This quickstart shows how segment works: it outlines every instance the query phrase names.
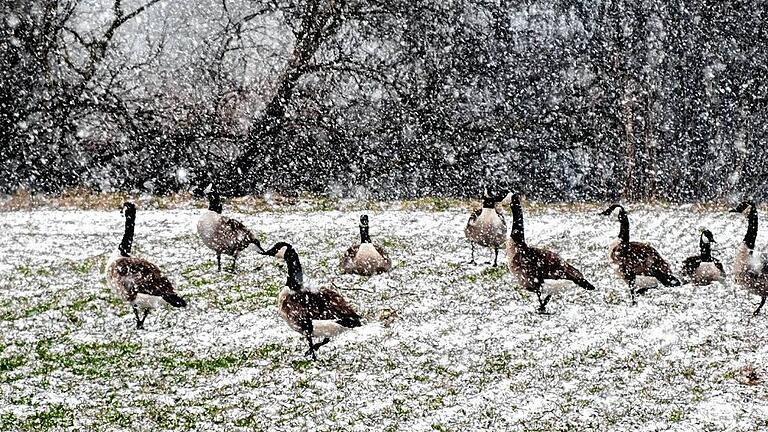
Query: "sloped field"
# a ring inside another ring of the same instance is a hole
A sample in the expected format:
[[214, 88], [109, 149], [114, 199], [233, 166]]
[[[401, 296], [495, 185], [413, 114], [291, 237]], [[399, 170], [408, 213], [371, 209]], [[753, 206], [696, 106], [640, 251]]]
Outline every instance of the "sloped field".
[[[0, 213], [0, 430], [555, 430], [725, 430], [752, 431], [768, 429], [768, 308], [757, 319], [750, 316], [758, 300], [732, 284], [654, 289], [638, 298], [639, 305], [630, 307], [628, 290], [607, 265], [606, 246], [619, 230], [615, 219], [597, 215], [598, 208], [528, 212], [527, 237], [532, 245], [551, 247], [579, 268], [599, 289], [592, 293], [571, 286], [554, 295], [547, 317], [536, 314], [536, 297], [516, 287], [506, 268], [467, 264], [470, 250], [462, 234], [468, 211], [371, 211], [371, 237], [387, 246], [396, 262], [392, 273], [368, 278], [337, 274], [338, 256], [357, 239], [358, 211], [256, 213], [235, 215], [263, 236], [265, 247], [280, 239], [293, 243], [301, 255], [307, 282], [334, 285], [359, 309], [367, 324], [322, 348], [315, 364], [304, 357], [305, 343], [278, 318], [274, 301], [287, 276], [282, 262], [249, 251], [240, 260], [237, 274], [215, 272], [215, 256], [201, 245], [193, 230], [200, 210], [143, 211], [139, 204], [135, 252], [163, 267], [190, 306], [183, 310], [161, 309], [147, 318], [145, 331], [135, 331], [132, 312], [111, 294], [103, 277], [103, 264], [122, 236], [123, 219], [118, 211], [31, 211]], [[633, 238], [650, 242], [675, 265], [698, 251], [698, 229], [708, 226], [719, 242], [715, 254], [729, 267], [747, 224], [743, 217], [718, 211], [629, 207]], [[761, 232], [757, 245], [768, 243], [768, 236]]]

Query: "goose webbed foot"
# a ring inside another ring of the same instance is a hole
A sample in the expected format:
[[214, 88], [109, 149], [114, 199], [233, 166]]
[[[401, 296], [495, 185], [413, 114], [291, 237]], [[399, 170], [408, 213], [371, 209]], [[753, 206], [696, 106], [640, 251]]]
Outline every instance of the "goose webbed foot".
[[316, 351], [321, 347], [330, 342], [330, 338], [326, 337], [323, 340], [323, 341], [313, 344], [312, 347], [313, 350]]
[[538, 299], [540, 304], [538, 309], [537, 310], [538, 313], [542, 315], [547, 315], [546, 306], [547, 305], [551, 298], [552, 294], [549, 294], [542, 299], [541, 297], [541, 293], [537, 292]]
[[136, 321], [136, 329], [139, 330], [143, 330], [144, 328], [144, 323], [147, 316], [149, 312], [149, 309], [145, 309], [143, 316], [140, 318], [138, 307], [135, 305], [133, 305], [133, 309]]
[[644, 294], [645, 293], [650, 290], [650, 287], [642, 287], [640, 288], [635, 290], [635, 294], [640, 295]]
[[317, 361], [316, 351], [320, 347], [328, 343], [330, 338], [324, 338], [324, 340], [318, 343], [313, 343], [313, 339], [310, 334], [307, 339], [309, 345], [309, 349], [305, 352], [304, 356], [311, 356], [313, 361]]
[[304, 354], [305, 358], [306, 357], [312, 356], [311, 357], [313, 361], [317, 361], [317, 358], [316, 353], [314, 349], [314, 347], [310, 347]]

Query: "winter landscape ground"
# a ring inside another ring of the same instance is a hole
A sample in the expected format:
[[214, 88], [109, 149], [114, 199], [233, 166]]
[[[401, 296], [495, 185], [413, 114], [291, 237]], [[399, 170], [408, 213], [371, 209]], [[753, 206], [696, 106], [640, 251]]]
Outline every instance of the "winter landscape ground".
[[[750, 317], [758, 299], [735, 287], [731, 278], [724, 284], [655, 289], [638, 298], [639, 305], [630, 307], [628, 291], [608, 266], [606, 247], [619, 230], [615, 218], [598, 216], [599, 205], [545, 207], [525, 202], [529, 243], [551, 248], [580, 268], [599, 289], [592, 293], [570, 286], [556, 294], [549, 306], [552, 315], [537, 315], [535, 297], [517, 287], [505, 267], [467, 264], [471, 253], [462, 233], [468, 214], [468, 203], [443, 206], [370, 205], [371, 236], [388, 247], [395, 263], [391, 273], [368, 278], [338, 274], [339, 254], [357, 239], [357, 220], [363, 209], [352, 207], [328, 208], [311, 204], [269, 208], [225, 205], [225, 210], [259, 233], [266, 247], [279, 239], [291, 242], [299, 251], [308, 283], [335, 285], [366, 319], [363, 327], [344, 334], [320, 350], [317, 363], [304, 358], [305, 343], [278, 316], [274, 300], [286, 277], [283, 263], [250, 250], [240, 259], [237, 273], [215, 272], [215, 256], [203, 247], [193, 230], [204, 203], [195, 201], [174, 209], [152, 209], [149, 200], [138, 201], [135, 253], [161, 266], [190, 305], [184, 310], [161, 309], [148, 317], [145, 331], [136, 331], [130, 310], [109, 291], [103, 276], [103, 264], [122, 236], [123, 220], [118, 210], [35, 209], [0, 212], [0, 430], [319, 430], [441, 430], [596, 430], [755, 431], [768, 429], [768, 309], [755, 318]], [[696, 252], [699, 229], [712, 229], [727, 272], [747, 224], [743, 217], [715, 208], [628, 205], [633, 238], [650, 242], [675, 265]], [[758, 237], [758, 247], [768, 242], [764, 231]]]

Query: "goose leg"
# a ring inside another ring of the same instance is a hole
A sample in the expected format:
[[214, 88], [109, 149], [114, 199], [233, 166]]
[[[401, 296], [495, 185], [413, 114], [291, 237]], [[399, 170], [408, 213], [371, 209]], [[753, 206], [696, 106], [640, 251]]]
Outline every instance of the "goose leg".
[[233, 258], [231, 269], [232, 272], [234, 273], [236, 269], [236, 262], [238, 254], [236, 253], [234, 253]]
[[311, 334], [307, 336], [308, 343], [309, 345], [309, 349], [305, 352], [305, 356], [310, 356], [310, 354], [312, 358], [315, 362], [317, 359], [315, 349], [315, 345], [312, 338]]
[[636, 283], [636, 276], [634, 275], [625, 275], [624, 278], [630, 290], [631, 300], [631, 305], [633, 306], [637, 304], [636, 301], [635, 295], [636, 293], [635, 289]]
[[144, 329], [144, 324], [145, 320], [149, 313], [149, 309], [145, 309], [143, 316], [140, 322], [140, 328], [143, 329]]
[[538, 310], [536, 311], [540, 314], [546, 314], [546, 306], [550, 299], [551, 299], [551, 293], [542, 299], [541, 295], [541, 291], [540, 286], [536, 291], [537, 296], [540, 304]]
[[140, 317], [138, 309], [138, 306], [134, 304], [132, 307], [135, 316], [136, 324], [136, 329], [143, 329], [143, 321]]
[[221, 272], [221, 253], [217, 253], [217, 267], [219, 272]]
[[497, 265], [499, 249], [497, 247], [493, 249], [495, 254], [494, 258], [493, 267], [497, 267]]
[[759, 305], [755, 311], [753, 313], [753, 317], [756, 317], [759, 313], [761, 309], [764, 305], [766, 302], [767, 296], [762, 296], [761, 301]]
[[475, 248], [474, 243], [470, 242], [471, 248], [471, 257], [470, 264], [475, 264], [475, 260], [474, 258], [475, 252]]
[[314, 351], [316, 351], [321, 347], [330, 342], [330, 338], [326, 337], [323, 340], [323, 341], [313, 344], [312, 348], [313, 348]]

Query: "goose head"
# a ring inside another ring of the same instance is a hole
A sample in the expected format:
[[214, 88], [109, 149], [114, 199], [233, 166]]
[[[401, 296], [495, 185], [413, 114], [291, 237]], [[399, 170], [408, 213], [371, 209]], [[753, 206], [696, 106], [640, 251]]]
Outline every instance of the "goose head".
[[120, 213], [124, 215], [127, 218], [135, 218], [136, 212], [136, 205], [131, 202], [124, 202], [121, 208]]
[[606, 216], [610, 216], [616, 209], [619, 209], [618, 218], [618, 220], [621, 220], [621, 216], [626, 214], [626, 212], [624, 208], [619, 204], [613, 204], [608, 208], [600, 213], [600, 215]]
[[751, 211], [756, 208], [756, 204], [752, 201], [743, 201], [735, 207], [729, 210], [729, 212], [734, 213], [739, 213], [746, 214], [747, 210]]

